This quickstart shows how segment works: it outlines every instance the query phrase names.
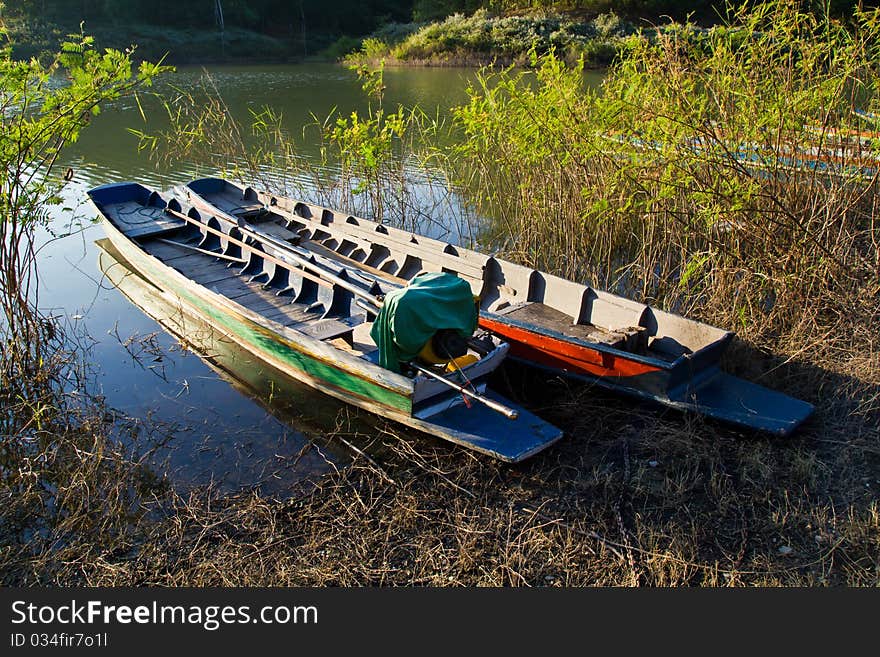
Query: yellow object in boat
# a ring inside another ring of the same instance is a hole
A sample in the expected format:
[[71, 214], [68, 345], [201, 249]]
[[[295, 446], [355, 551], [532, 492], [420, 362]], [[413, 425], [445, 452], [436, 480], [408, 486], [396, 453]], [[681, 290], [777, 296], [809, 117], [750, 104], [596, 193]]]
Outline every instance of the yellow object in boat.
[[435, 365], [449, 363], [453, 358], [462, 356], [467, 353], [467, 346], [464, 336], [454, 329], [439, 329], [423, 346], [417, 356], [424, 362]]
[[433, 340], [428, 340], [418, 354], [418, 358], [427, 363], [432, 364], [441, 364], [449, 362], [449, 358], [443, 358], [436, 354], [433, 348]]
[[450, 361], [447, 365], [446, 370], [452, 372], [462, 369], [473, 363], [478, 361], [478, 357], [473, 354], [466, 354]]

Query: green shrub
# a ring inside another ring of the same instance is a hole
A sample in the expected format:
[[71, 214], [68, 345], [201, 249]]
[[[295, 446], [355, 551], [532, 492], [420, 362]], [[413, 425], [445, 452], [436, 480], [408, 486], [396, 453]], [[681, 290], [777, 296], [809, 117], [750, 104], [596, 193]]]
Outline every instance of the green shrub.
[[[740, 9], [723, 29], [704, 30], [688, 24], [630, 37], [600, 90], [584, 88], [579, 67], [568, 67], [553, 53], [537, 58], [534, 76], [509, 70], [483, 74], [469, 92], [471, 101], [454, 112], [464, 137], [448, 161], [455, 163], [459, 181], [480, 210], [496, 218], [490, 238], [521, 262], [682, 312], [760, 336], [798, 335], [798, 341], [827, 333], [848, 341], [853, 331], [880, 321], [880, 285], [876, 265], [876, 244], [880, 242], [874, 180], [843, 169], [837, 176], [820, 169], [839, 156], [880, 170], [880, 161], [870, 148], [845, 136], [860, 127], [858, 109], [876, 110], [876, 44], [880, 35], [880, 13], [856, 14], [853, 28], [802, 12], [793, 0], [779, 0]], [[796, 163], [813, 151], [833, 153], [817, 166]]]
[[400, 60], [424, 60], [460, 57], [466, 60], [474, 55], [495, 59], [499, 57], [512, 62], [527, 63], [530, 49], [542, 54], [555, 50], [574, 60], [584, 53], [588, 64], [604, 65], [612, 60], [617, 40], [634, 29], [612, 14], [599, 16], [595, 21], [579, 22], [560, 14], [521, 16], [494, 16], [483, 8], [469, 16], [454, 14], [442, 21], [425, 26], [401, 41], [392, 48], [391, 55]]

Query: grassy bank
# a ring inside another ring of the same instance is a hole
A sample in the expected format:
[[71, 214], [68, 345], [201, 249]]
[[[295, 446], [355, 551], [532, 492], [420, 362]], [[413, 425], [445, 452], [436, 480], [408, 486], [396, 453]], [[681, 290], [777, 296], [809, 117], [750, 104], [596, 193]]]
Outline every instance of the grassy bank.
[[[808, 433], [784, 442], [753, 438], [612, 397], [592, 389], [571, 390], [559, 381], [547, 387], [512, 385], [532, 403], [544, 403], [542, 414], [566, 428], [567, 436], [557, 447], [514, 467], [387, 426], [377, 434], [361, 435], [341, 423], [333, 433], [372, 452], [373, 462], [356, 457], [352, 467], [330, 474], [285, 502], [249, 493], [221, 497], [199, 490], [183, 499], [156, 484], [120, 452], [104, 449], [102, 440], [69, 450], [61, 440], [57, 457], [30, 471], [34, 479], [51, 486], [58, 508], [39, 503], [51, 494], [39, 487], [28, 495], [4, 496], [8, 504], [0, 562], [0, 580], [5, 584], [55, 585], [328, 586], [333, 585], [540, 586], [875, 586], [880, 576], [880, 511], [876, 502], [877, 440], [861, 423], [848, 419], [846, 427], [824, 421]], [[19, 541], [10, 541], [11, 518], [30, 519]], [[58, 467], [68, 476], [49, 479]], [[28, 515], [17, 514], [29, 502]]]
[[489, 64], [510, 65], [526, 65], [530, 63], [532, 52], [545, 53], [553, 50], [561, 57], [572, 63], [582, 58], [588, 67], [604, 67], [609, 65], [627, 37], [636, 31], [635, 26], [610, 12], [586, 18], [583, 14], [576, 15], [543, 12], [523, 15], [494, 15], [483, 8], [471, 15], [455, 14], [441, 21], [427, 24], [388, 25], [364, 40], [359, 51], [348, 56], [348, 61], [375, 62], [383, 59], [390, 65], [477, 66]]

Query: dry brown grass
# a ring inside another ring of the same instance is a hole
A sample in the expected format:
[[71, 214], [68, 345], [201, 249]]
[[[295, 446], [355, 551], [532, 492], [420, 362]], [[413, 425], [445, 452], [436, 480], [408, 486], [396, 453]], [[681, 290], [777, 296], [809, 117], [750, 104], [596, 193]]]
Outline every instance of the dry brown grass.
[[[64, 514], [5, 491], [5, 507], [30, 510], [30, 527], [44, 527], [18, 542], [11, 541], [5, 516], [0, 571], [4, 584], [52, 585], [329, 586], [872, 586], [880, 583], [880, 448], [876, 382], [855, 385], [842, 374], [826, 373], [823, 385], [835, 387], [834, 397], [816, 392], [817, 417], [792, 439], [753, 436], [560, 380], [538, 387], [527, 369], [508, 368], [507, 381], [496, 382], [513, 395], [526, 394], [544, 416], [565, 428], [568, 435], [553, 448], [515, 467], [386, 424], [376, 434], [364, 435], [344, 421], [333, 430], [337, 437], [371, 456], [355, 456], [351, 467], [334, 471], [282, 501], [251, 493], [222, 497], [204, 489], [182, 498], [145, 477], [130, 457], [95, 444], [63, 452], [65, 467], [78, 473], [55, 485]], [[802, 371], [789, 363], [776, 370], [795, 377]], [[83, 424], [81, 431], [100, 437], [102, 428]], [[847, 404], [838, 394], [841, 389], [851, 393]]]

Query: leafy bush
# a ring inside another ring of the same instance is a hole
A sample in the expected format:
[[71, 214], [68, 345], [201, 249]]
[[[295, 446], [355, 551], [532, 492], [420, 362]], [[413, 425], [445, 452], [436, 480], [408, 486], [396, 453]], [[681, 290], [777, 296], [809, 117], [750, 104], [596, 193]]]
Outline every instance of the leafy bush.
[[612, 14], [600, 15], [595, 21], [579, 22], [560, 14], [521, 16], [494, 16], [485, 9], [480, 9], [470, 16], [456, 13], [440, 22], [424, 26], [392, 48], [391, 54], [400, 61], [460, 58], [467, 60], [469, 56], [480, 55], [485, 59], [492, 57], [520, 63], [527, 63], [530, 48], [541, 54], [556, 50], [572, 62], [583, 55], [589, 64], [605, 65], [611, 61], [621, 37], [631, 32], [633, 28]]

